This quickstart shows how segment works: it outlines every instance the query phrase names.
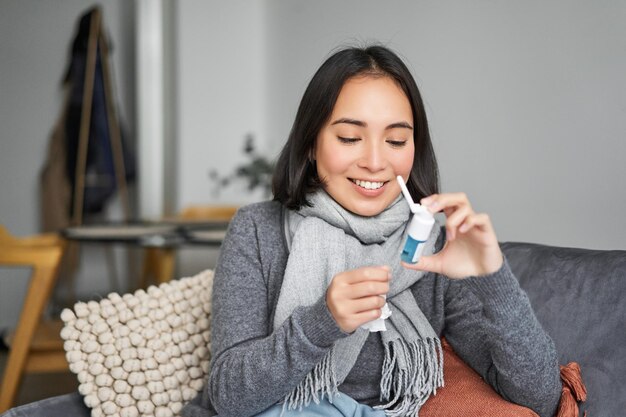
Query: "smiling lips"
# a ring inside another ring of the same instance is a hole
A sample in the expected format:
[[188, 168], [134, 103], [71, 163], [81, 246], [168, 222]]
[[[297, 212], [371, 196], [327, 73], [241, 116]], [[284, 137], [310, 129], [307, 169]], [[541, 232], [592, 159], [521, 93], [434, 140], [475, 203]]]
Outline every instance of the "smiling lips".
[[367, 181], [355, 179], [350, 179], [353, 183], [364, 189], [369, 190], [376, 190], [381, 188], [387, 182], [377, 181]]

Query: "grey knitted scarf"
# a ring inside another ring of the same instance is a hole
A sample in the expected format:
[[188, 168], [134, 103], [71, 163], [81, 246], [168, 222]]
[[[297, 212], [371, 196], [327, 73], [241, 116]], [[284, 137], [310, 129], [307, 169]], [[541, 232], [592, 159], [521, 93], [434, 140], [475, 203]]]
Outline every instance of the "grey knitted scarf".
[[[274, 318], [274, 328], [279, 327], [298, 306], [312, 305], [324, 296], [333, 276], [341, 272], [365, 266], [390, 265], [392, 269], [390, 285], [387, 301], [392, 313], [386, 321], [387, 330], [381, 333], [385, 353], [381, 382], [381, 400], [384, 404], [375, 408], [384, 409], [387, 416], [399, 417], [409, 415], [415, 416], [427, 398], [443, 385], [443, 359], [440, 341], [412, 295], [410, 287], [423, 276], [422, 272], [405, 269], [400, 264], [400, 255], [406, 236], [405, 230], [410, 214], [408, 206], [400, 196], [384, 211], [375, 217], [362, 217], [345, 210], [324, 191], [318, 191], [310, 196], [311, 207], [304, 207], [299, 212], [290, 211], [287, 218], [287, 230], [290, 252]], [[331, 350], [284, 400], [284, 406], [288, 409], [302, 408], [312, 401], [317, 403], [325, 397], [331, 402], [340, 385], [351, 370], [369, 334], [368, 330], [360, 327], [350, 335], [335, 342]], [[439, 230], [436, 224], [424, 250], [425, 255], [432, 254]]]

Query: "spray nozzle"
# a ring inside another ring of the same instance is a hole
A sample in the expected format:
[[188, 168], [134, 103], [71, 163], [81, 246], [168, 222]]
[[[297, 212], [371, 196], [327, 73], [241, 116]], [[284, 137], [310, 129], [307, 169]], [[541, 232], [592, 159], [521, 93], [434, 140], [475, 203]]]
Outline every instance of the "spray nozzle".
[[415, 214], [422, 213], [426, 213], [430, 214], [430, 212], [423, 206], [419, 204], [414, 202], [407, 188], [402, 176], [398, 175], [396, 178], [399, 185], [406, 200], [409, 205], [411, 212]]

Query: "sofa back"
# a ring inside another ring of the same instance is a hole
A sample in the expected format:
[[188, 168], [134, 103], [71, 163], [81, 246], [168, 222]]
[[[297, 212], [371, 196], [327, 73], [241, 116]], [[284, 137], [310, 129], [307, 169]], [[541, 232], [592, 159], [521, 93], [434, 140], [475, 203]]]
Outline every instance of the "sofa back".
[[587, 389], [587, 400], [580, 409], [586, 410], [589, 416], [626, 416], [626, 251], [608, 251], [553, 247], [535, 244], [507, 242], [500, 245], [522, 287], [527, 293], [538, 319], [554, 341], [562, 365], [574, 361], [580, 363], [582, 376]]

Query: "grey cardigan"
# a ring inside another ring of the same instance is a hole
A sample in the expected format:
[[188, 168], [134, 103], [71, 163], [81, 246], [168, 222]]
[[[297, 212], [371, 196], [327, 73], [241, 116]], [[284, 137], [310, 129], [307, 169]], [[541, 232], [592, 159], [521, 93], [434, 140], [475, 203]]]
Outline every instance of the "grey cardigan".
[[[220, 415], [242, 417], [254, 415], [281, 400], [324, 356], [336, 340], [346, 336], [337, 326], [326, 305], [324, 296], [315, 305], [297, 308], [279, 329], [272, 330], [273, 314], [278, 297], [288, 256], [284, 230], [284, 209], [278, 202], [263, 202], [241, 208], [232, 221], [222, 247], [216, 270], [213, 290], [212, 333], [212, 358], [209, 379], [202, 393], [183, 409], [183, 415], [189, 417]], [[558, 404], [561, 387], [557, 357], [553, 342], [538, 322], [526, 295], [519, 285], [505, 260], [503, 267], [493, 274], [454, 281], [437, 274], [427, 274], [411, 288], [421, 309], [437, 333], [447, 339], [458, 355], [495, 388], [504, 398], [531, 408], [543, 417], [553, 416]], [[379, 385], [383, 355], [382, 344], [378, 333], [371, 333], [353, 369], [338, 389], [360, 402], [374, 405], [379, 404]], [[444, 242], [444, 236], [436, 245], [441, 248]]]

